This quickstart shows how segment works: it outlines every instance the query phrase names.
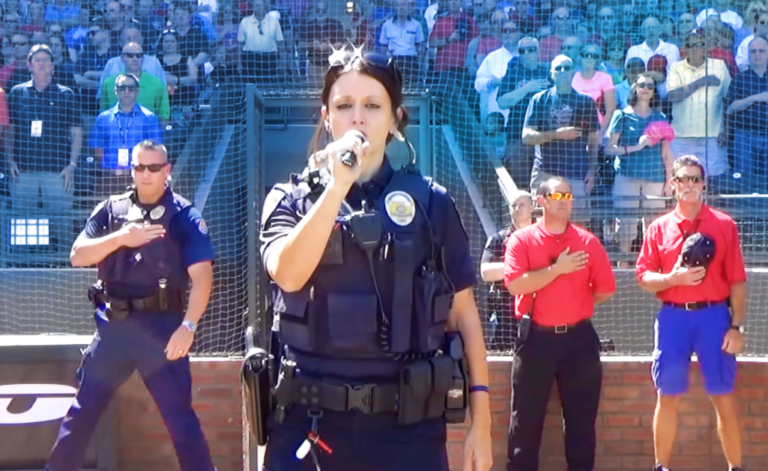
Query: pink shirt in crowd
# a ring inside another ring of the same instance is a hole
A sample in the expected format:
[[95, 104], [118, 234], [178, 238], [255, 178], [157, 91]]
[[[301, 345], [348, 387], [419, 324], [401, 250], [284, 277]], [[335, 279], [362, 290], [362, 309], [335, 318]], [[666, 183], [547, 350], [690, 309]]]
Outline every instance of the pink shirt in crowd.
[[[596, 103], [599, 112], [603, 101], [603, 96], [605, 91], [614, 90], [614, 86], [613, 81], [610, 75], [604, 72], [596, 71], [593, 77], [589, 80], [584, 79], [580, 71], [575, 73], [571, 83], [573, 89], [583, 94], [590, 96]], [[605, 117], [600, 111], [598, 117], [602, 126]]]

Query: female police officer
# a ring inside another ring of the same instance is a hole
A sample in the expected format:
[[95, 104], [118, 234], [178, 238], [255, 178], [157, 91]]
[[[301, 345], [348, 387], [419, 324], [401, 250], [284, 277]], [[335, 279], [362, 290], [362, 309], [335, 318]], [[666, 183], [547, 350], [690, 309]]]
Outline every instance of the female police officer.
[[[443, 344], [447, 332], [459, 331], [463, 339], [470, 375], [468, 391], [472, 422], [465, 444], [464, 471], [487, 471], [491, 466], [489, 402], [484, 342], [472, 288], [476, 281], [466, 234], [448, 192], [410, 167], [394, 171], [384, 151], [393, 136], [401, 138], [408, 118], [402, 106], [402, 77], [393, 62], [381, 54], [364, 54], [357, 50], [333, 52], [322, 92], [322, 120], [313, 137], [310, 167], [321, 168], [321, 179], [293, 177], [289, 184], [276, 185], [266, 199], [262, 219], [262, 260], [272, 283], [273, 309], [281, 346], [280, 377], [274, 395], [278, 407], [270, 420], [265, 467], [271, 471], [315, 469], [343, 470], [447, 470], [446, 423], [452, 404], [461, 403], [463, 389], [455, 387], [456, 369]], [[325, 137], [332, 141], [321, 151], [320, 142]]]

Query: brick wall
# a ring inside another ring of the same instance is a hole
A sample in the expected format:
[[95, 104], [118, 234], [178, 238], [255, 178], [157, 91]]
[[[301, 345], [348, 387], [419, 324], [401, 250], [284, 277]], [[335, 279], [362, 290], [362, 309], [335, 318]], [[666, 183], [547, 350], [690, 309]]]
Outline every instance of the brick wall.
[[[656, 395], [650, 381], [650, 362], [609, 362], [604, 363], [604, 383], [598, 427], [598, 469], [617, 471], [649, 471], [653, 464], [651, 425]], [[194, 402], [219, 471], [240, 471], [245, 469], [239, 372], [240, 360], [200, 360], [192, 362]], [[139, 378], [135, 375], [118, 393], [117, 402], [119, 413], [119, 458], [121, 471], [178, 470], [172, 444], [154, 404]], [[726, 467], [715, 430], [716, 417], [702, 388], [695, 363], [693, 365], [691, 394], [681, 404], [677, 447], [672, 465], [674, 470], [724, 471]], [[740, 362], [738, 390], [740, 411], [744, 428], [744, 451], [746, 468], [750, 471], [768, 471], [768, 363]], [[495, 470], [505, 470], [507, 429], [509, 420], [510, 362], [491, 362], [491, 373], [493, 428]], [[541, 471], [563, 471], [565, 467], [557, 393], [553, 389], [541, 453]], [[450, 427], [448, 448], [453, 470], [461, 470], [461, 456], [465, 426]]]
[[[597, 425], [597, 469], [617, 471], [650, 471], [654, 463], [651, 425], [655, 403], [655, 393], [650, 376], [650, 361], [640, 362], [605, 362], [602, 397]], [[702, 387], [696, 363], [692, 367], [690, 394], [681, 404], [678, 426], [678, 438], [672, 465], [673, 470], [723, 471], [727, 469], [715, 429], [716, 419], [713, 409]], [[768, 471], [768, 364], [740, 362], [738, 387], [739, 405], [744, 431], [744, 466], [750, 471]], [[510, 382], [511, 363], [507, 362], [493, 362], [490, 366], [492, 391], [491, 406], [493, 417], [492, 433], [494, 456], [493, 471], [505, 469], [509, 418]], [[561, 471], [566, 469], [560, 412], [557, 391], [552, 390], [540, 456], [540, 471]], [[461, 453], [463, 436], [466, 425], [450, 430], [448, 450], [453, 470], [461, 470]]]
[[[212, 453], [214, 463], [219, 471], [243, 471], [244, 455], [242, 417], [242, 405], [239, 375], [240, 360], [217, 360], [204, 359], [192, 361], [193, 387], [193, 405], [200, 419]], [[138, 375], [134, 374], [131, 378], [119, 391], [116, 397], [119, 417], [118, 436], [118, 458], [120, 471], [175, 471], [179, 469], [172, 443], [158, 410]]]

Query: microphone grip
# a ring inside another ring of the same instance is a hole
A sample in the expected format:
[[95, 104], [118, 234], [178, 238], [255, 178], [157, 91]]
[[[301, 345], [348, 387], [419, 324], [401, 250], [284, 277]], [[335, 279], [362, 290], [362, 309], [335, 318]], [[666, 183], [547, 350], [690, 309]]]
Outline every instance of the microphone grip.
[[350, 167], [354, 166], [354, 165], [357, 161], [356, 155], [352, 151], [348, 151], [342, 156], [341, 160], [346, 166]]

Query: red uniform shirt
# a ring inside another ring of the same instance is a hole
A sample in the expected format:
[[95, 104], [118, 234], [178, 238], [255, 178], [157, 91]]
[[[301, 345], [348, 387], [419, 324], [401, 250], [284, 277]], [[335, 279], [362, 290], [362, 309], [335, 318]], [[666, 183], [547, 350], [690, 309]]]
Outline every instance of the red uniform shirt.
[[[508, 242], [505, 256], [504, 279], [504, 286], [508, 287], [509, 283], [528, 272], [542, 269], [554, 264], [558, 257], [566, 248], [570, 248], [570, 252], [585, 251], [589, 256], [589, 260], [585, 268], [557, 278], [536, 293], [532, 322], [545, 326], [552, 326], [575, 323], [590, 318], [594, 312], [594, 293], [612, 293], [616, 291], [616, 283], [607, 253], [594, 235], [571, 223], [563, 234], [551, 234], [541, 222], [513, 233]], [[531, 311], [532, 294], [515, 296], [515, 314], [518, 318]]]
[[461, 11], [456, 17], [452, 15], [440, 17], [435, 24], [430, 35], [430, 39], [446, 39], [452, 35], [459, 27], [460, 22], [465, 25], [464, 37], [451, 43], [437, 49], [434, 66], [436, 72], [446, 71], [455, 68], [463, 68], [466, 61], [467, 48], [470, 41], [479, 34], [473, 18]]
[[713, 239], [715, 244], [715, 253], [702, 282], [696, 286], [677, 286], [655, 293], [661, 301], [682, 304], [688, 302], [720, 302], [729, 298], [732, 285], [746, 281], [746, 274], [736, 225], [733, 219], [726, 214], [703, 205], [701, 210], [693, 221], [687, 220], [677, 209], [655, 220], [648, 228], [642, 248], [637, 260], [636, 274], [639, 281], [646, 272], [651, 272], [667, 274], [671, 272], [682, 251], [684, 235], [699, 232]]

